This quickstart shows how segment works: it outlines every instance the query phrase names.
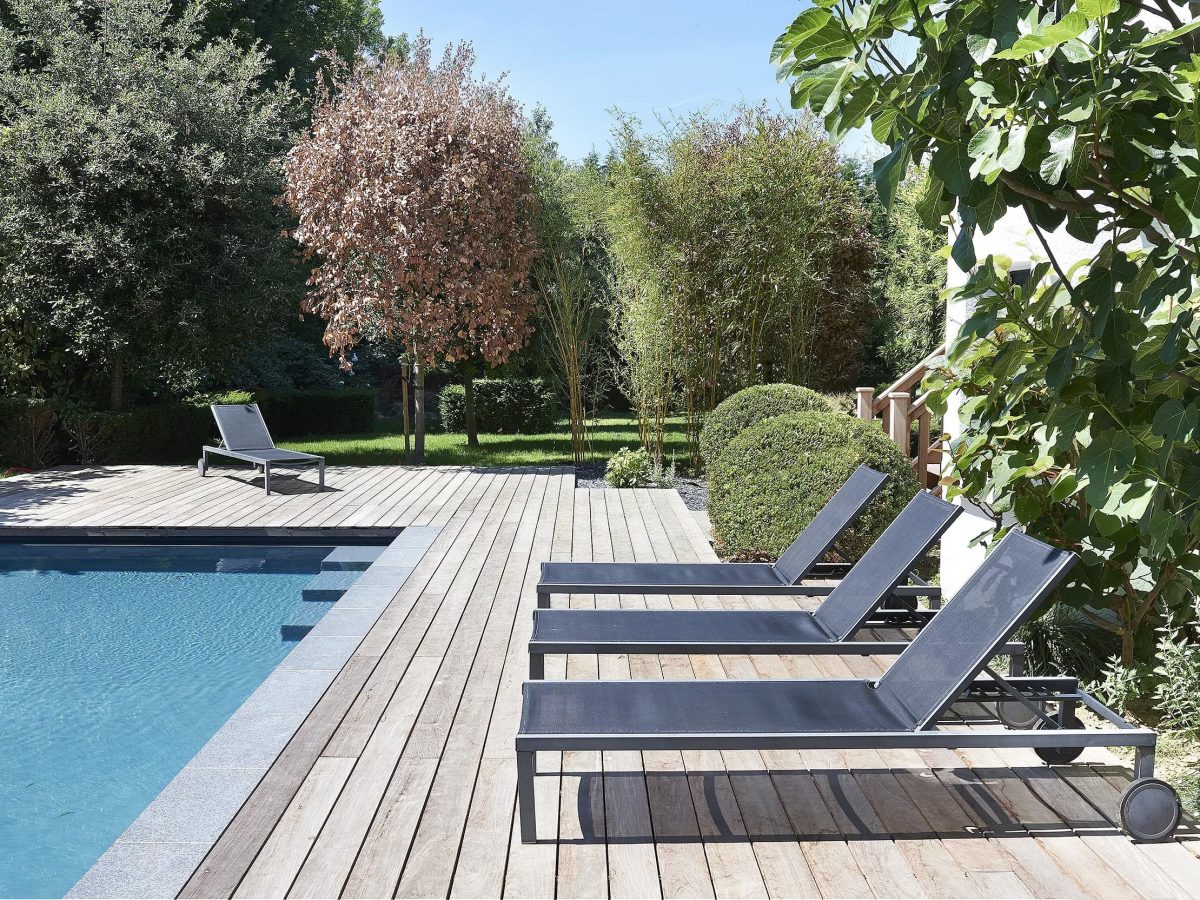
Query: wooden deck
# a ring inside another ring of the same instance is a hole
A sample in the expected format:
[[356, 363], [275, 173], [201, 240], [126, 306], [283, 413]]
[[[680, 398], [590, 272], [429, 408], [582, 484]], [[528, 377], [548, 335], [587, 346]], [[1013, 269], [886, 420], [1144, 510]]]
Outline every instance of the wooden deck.
[[[576, 491], [567, 471], [382, 469], [330, 470], [334, 493], [271, 496], [224, 478], [137, 469], [43, 476], [0, 488], [0, 524], [181, 525], [441, 524], [436, 542], [184, 889], [183, 896], [728, 897], [786, 896], [899, 897], [1179, 897], [1200, 895], [1196, 840], [1136, 846], [1114, 828], [1114, 803], [1129, 773], [1104, 751], [1088, 751], [1076, 766], [1050, 770], [1028, 751], [630, 752], [542, 754], [538, 784], [539, 833], [559, 838], [523, 846], [516, 835], [514, 746], [538, 563], [544, 559], [707, 560], [714, 557], [699, 527], [673, 491]], [[873, 675], [887, 662], [856, 657], [579, 657], [547, 659], [548, 678], [746, 678]], [[759, 598], [573, 597], [571, 606], [781, 606], [789, 602]]]

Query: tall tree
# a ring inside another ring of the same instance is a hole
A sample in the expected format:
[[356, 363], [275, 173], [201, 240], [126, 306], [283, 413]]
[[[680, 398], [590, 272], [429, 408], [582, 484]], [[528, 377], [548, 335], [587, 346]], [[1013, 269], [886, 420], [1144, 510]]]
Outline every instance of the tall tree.
[[319, 86], [311, 129], [288, 157], [286, 197], [299, 219], [294, 235], [314, 265], [306, 308], [328, 320], [325, 343], [343, 358], [364, 332], [375, 327], [400, 340], [417, 365], [417, 416], [414, 461], [423, 462], [425, 419], [422, 392], [425, 367], [480, 358], [489, 365], [503, 364], [530, 336], [535, 299], [526, 282], [537, 247], [532, 222], [534, 203], [527, 160], [523, 154], [520, 110], [503, 83], [473, 77], [474, 52], [468, 44], [448, 48], [438, 63], [433, 61], [428, 38], [416, 40], [408, 57], [392, 54], [339, 69]]
[[[96, 7], [94, 17], [68, 0], [11, 0], [18, 29], [0, 28], [0, 239], [0, 385], [10, 392], [77, 393], [100, 378], [108, 378], [111, 407], [121, 408], [130, 382], [156, 392], [189, 390], [204, 373], [217, 372], [278, 319], [301, 281], [283, 232], [288, 218], [275, 201], [282, 186], [282, 157], [292, 138], [297, 101], [290, 89], [264, 86], [270, 63], [261, 51], [242, 49], [225, 39], [204, 43], [198, 6], [172, 18], [168, 0], [111, 0]], [[39, 61], [35, 67], [17, 65], [20, 54], [31, 54]]]
[[[793, 80], [792, 101], [820, 111], [828, 128], [839, 134], [866, 124], [890, 150], [874, 167], [880, 193], [891, 199], [910, 159], [929, 163], [929, 181], [919, 206], [931, 221], [954, 213], [953, 259], [973, 276], [955, 295], [976, 309], [948, 349], [948, 364], [932, 381], [936, 401], [961, 391], [963, 436], [949, 448], [948, 492], [967, 494], [1039, 535], [1082, 556], [1060, 596], [1090, 621], [1120, 638], [1123, 665], [1152, 659], [1158, 629], [1168, 620], [1200, 637], [1195, 599], [1200, 583], [1200, 169], [1200, 21], [1169, 0], [972, 1], [951, 3], [899, 0], [830, 0], [802, 13], [776, 43], [774, 57]], [[1039, 261], [1021, 285], [1009, 277], [1010, 258], [977, 259], [975, 235], [990, 232], [1010, 209], [1024, 213]], [[1092, 249], [1073, 264], [1059, 256], [1051, 234], [1060, 228]], [[909, 51], [898, 55], [890, 45], [900, 35]]]
[[[233, 37], [248, 49], [255, 41], [261, 42], [273, 62], [276, 78], [283, 79], [292, 75], [295, 88], [305, 91], [312, 86], [323, 59], [322, 54], [332, 52], [344, 59], [352, 59], [359, 51], [378, 52], [395, 45], [395, 39], [387, 41], [382, 34], [383, 16], [377, 0], [213, 0], [208, 0], [208, 11], [204, 27], [210, 38]], [[184, 5], [188, 0], [173, 0], [177, 7]]]
[[[620, 157], [614, 166], [608, 223], [621, 289], [623, 315], [619, 316], [628, 384], [661, 418], [661, 386], [679, 383], [694, 463], [699, 464], [698, 434], [704, 415], [729, 393], [754, 384], [782, 380], [816, 387], [841, 388], [853, 377], [863, 335], [874, 243], [859, 189], [843, 169], [834, 146], [811, 118], [774, 114], [762, 107], [741, 107], [724, 116], [697, 114], [659, 134], [644, 135], [633, 120], [621, 120], [616, 133]], [[641, 364], [670, 358], [676, 377], [658, 376]], [[652, 325], [661, 309], [671, 318], [665, 328]], [[665, 334], [672, 337], [671, 353], [664, 353], [660, 343]]]
[[[386, 38], [382, 34], [383, 17], [378, 0], [176, 0], [171, 0], [172, 17], [182, 16], [191, 5], [203, 5], [199, 28], [204, 40], [233, 39], [246, 51], [260, 45], [271, 59], [273, 78], [279, 82], [291, 78], [294, 87], [304, 93], [310, 88], [323, 62], [323, 53], [333, 52], [344, 58], [353, 58], [360, 49], [373, 54], [406, 50], [407, 42], [403, 35]], [[98, 20], [100, 11], [115, 0], [75, 0], [73, 6], [89, 24]], [[14, 9], [17, 0], [0, 0], [0, 26], [16, 29], [18, 22]]]
[[551, 135], [552, 124], [544, 108], [536, 107], [526, 126], [526, 149], [539, 202], [537, 228], [542, 252], [533, 268], [533, 282], [540, 299], [538, 327], [539, 346], [567, 395], [573, 459], [577, 464], [585, 461], [588, 450], [587, 411], [589, 398], [603, 385], [602, 373], [608, 362], [605, 341], [608, 298], [611, 276], [603, 219], [606, 183], [594, 157], [576, 165], [564, 159]]

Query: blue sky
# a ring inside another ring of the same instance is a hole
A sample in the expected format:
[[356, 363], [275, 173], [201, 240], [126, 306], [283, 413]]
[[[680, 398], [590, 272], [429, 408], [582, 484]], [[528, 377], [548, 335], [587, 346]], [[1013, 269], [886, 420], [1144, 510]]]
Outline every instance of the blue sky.
[[594, 147], [601, 152], [607, 146], [613, 106], [633, 113], [650, 125], [657, 116], [683, 115], [706, 107], [723, 108], [742, 100], [754, 103], [766, 100], [776, 108], [788, 108], [787, 87], [777, 83], [769, 55], [773, 41], [805, 6], [795, 0], [604, 0], [600, 2], [560, 0], [382, 0], [387, 33], [425, 31], [439, 50], [446, 42], [470, 39], [478, 55], [477, 71], [493, 76], [507, 71], [511, 92], [529, 110], [539, 101], [546, 106], [555, 124], [555, 135], [565, 155], [578, 159]]

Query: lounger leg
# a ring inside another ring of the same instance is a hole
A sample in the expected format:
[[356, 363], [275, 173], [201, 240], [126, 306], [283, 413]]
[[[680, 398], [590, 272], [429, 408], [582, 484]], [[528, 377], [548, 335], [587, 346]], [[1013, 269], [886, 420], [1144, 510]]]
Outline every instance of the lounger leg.
[[270, 495], [271, 492], [270, 487], [270, 480], [271, 472], [269, 463], [263, 463], [264, 483], [266, 494]]
[[545, 676], [545, 658], [544, 654], [531, 652], [529, 662], [529, 676], [530, 680], [544, 680]]
[[540, 609], [546, 609], [550, 608], [550, 593], [543, 593], [539, 592], [537, 596], [537, 607]]
[[1154, 771], [1155, 751], [1155, 747], [1137, 747], [1135, 751], [1135, 757], [1133, 775], [1134, 779], [1153, 777]]
[[536, 839], [536, 826], [534, 792], [535, 755], [533, 751], [517, 751], [517, 783], [521, 836], [522, 843], [534, 843]]
[[1013, 651], [1010, 656], [1010, 677], [1023, 677], [1026, 670], [1026, 662], [1024, 649]]
[[319, 492], [323, 491], [325, 480], [325, 464], [323, 460], [319, 464]]
[[1072, 700], [1061, 700], [1059, 704], [1057, 719], [1060, 728], [1071, 728], [1076, 720], [1075, 710], [1076, 710], [1076, 701]]

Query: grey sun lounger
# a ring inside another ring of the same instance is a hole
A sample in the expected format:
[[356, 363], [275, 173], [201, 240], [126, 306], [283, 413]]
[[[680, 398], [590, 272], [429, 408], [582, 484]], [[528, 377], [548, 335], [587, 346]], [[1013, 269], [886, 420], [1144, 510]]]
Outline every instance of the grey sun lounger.
[[[1088, 746], [1129, 746], [1135, 748], [1134, 780], [1121, 799], [1121, 821], [1127, 832], [1140, 840], [1164, 840], [1177, 826], [1181, 807], [1171, 787], [1152, 777], [1156, 733], [1131, 725], [1080, 688], [1074, 679], [1003, 677], [987, 665], [1013, 633], [1054, 590], [1078, 558], [1015, 531], [1006, 536], [950, 602], [925, 626], [879, 680], [526, 681], [520, 723], [515, 743], [521, 836], [524, 843], [536, 840], [534, 789], [536, 751], [586, 750], [892, 749], [896, 748], [1033, 747], [1047, 763], [1068, 763]], [[1021, 729], [997, 727], [943, 729], [938, 726], [957, 702], [982, 703], [1000, 698], [1026, 705], [1037, 715], [1037, 727]], [[1085, 730], [1074, 716], [1077, 703], [1085, 704], [1112, 727]]]
[[[644, 594], [825, 596], [832, 591], [831, 585], [802, 584], [804, 579], [820, 573], [821, 558], [831, 549], [839, 536], [852, 524], [885, 484], [889, 476], [860, 465], [774, 564], [756, 563], [656, 563], [582, 562], [543, 562], [537, 590], [538, 608], [549, 608], [551, 594]], [[938, 588], [926, 586], [902, 586], [893, 593], [898, 596], [940, 596]]]
[[[922, 628], [937, 611], [933, 609], [881, 608], [963, 509], [920, 491], [813, 612], [796, 610], [741, 610], [535, 609], [530, 650], [530, 679], [543, 679], [546, 654], [827, 654], [894, 655], [903, 651], [909, 642], [852, 640], [863, 627]], [[1005, 648], [1013, 661], [1011, 674], [1023, 674], [1023, 644], [1012, 644]]]
[[200, 476], [206, 475], [209, 455], [220, 455], [252, 463], [263, 471], [266, 494], [271, 494], [271, 478], [273, 466], [291, 467], [310, 465], [318, 465], [318, 491], [323, 490], [325, 461], [323, 456], [276, 448], [257, 404], [212, 404], [211, 408], [221, 436], [222, 447], [204, 446], [197, 466]]

